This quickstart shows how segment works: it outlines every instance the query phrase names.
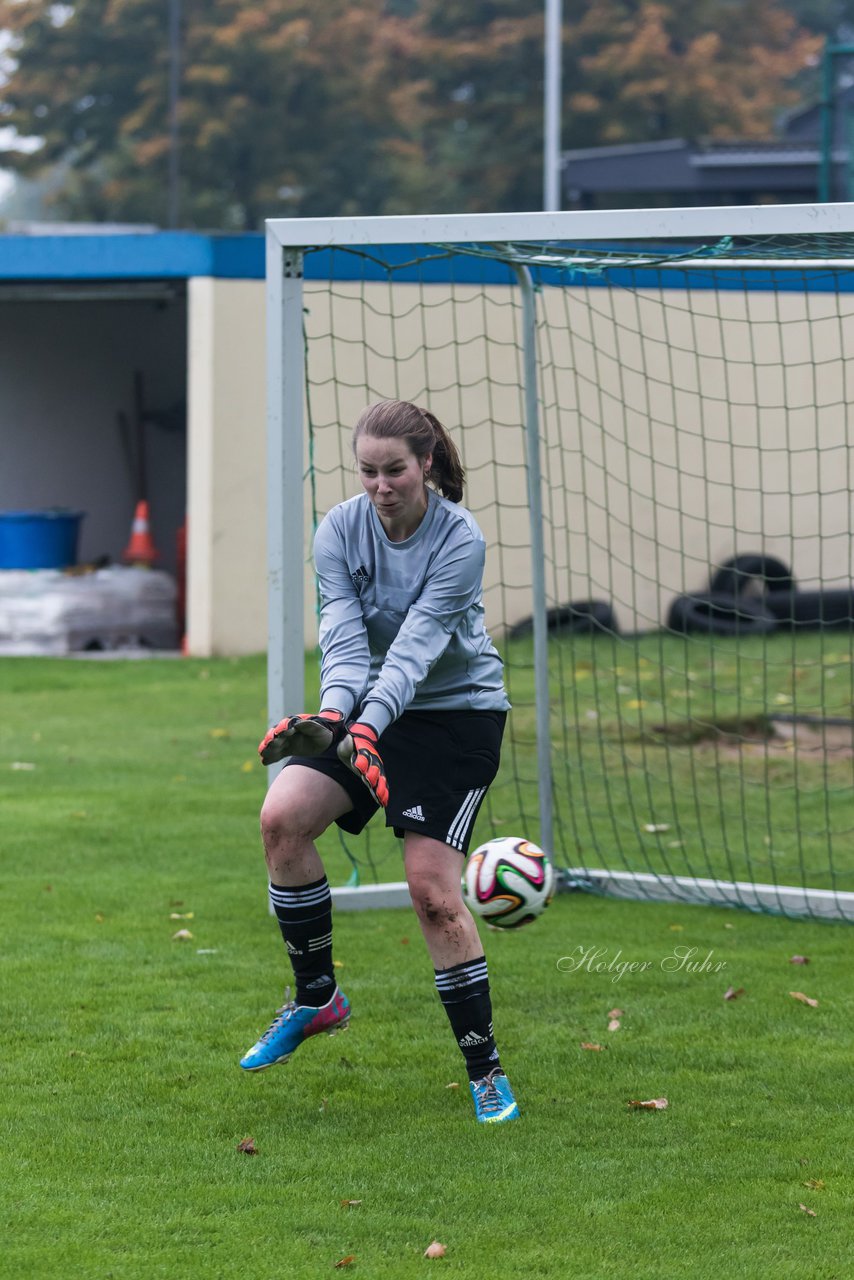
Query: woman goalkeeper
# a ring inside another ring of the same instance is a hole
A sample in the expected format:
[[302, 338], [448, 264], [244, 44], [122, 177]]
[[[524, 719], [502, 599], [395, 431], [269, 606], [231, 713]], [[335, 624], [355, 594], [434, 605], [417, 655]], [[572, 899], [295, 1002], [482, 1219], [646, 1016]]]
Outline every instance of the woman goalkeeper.
[[445, 428], [431, 414], [405, 401], [384, 401], [365, 409], [354, 428], [353, 447], [364, 492], [336, 506], [320, 523], [313, 546], [321, 597], [321, 710], [316, 714], [291, 715], [269, 731], [258, 749], [265, 765], [288, 758], [268, 793], [260, 816], [272, 901], [295, 976], [296, 994], [240, 1062], [247, 1071], [286, 1062], [307, 1037], [347, 1025], [351, 1005], [336, 983], [333, 967], [331, 893], [314, 841], [333, 822], [350, 834], [360, 832], [380, 806], [403, 845], [407, 883], [434, 968], [437, 989], [466, 1062], [477, 1120], [491, 1124], [516, 1118], [519, 1113], [494, 1040], [487, 967], [476, 926], [461, 896], [461, 870], [480, 805], [497, 772], [508, 703], [500, 659], [484, 627], [482, 601], [485, 540], [471, 514], [461, 506], [464, 474], [457, 450]]

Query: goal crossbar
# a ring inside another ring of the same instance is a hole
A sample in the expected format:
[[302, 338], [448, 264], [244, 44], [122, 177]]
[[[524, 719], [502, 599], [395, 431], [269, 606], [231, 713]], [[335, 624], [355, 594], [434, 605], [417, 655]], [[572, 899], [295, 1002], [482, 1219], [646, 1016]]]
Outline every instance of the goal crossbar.
[[561, 241], [565, 242], [678, 239], [682, 238], [766, 235], [834, 235], [854, 232], [854, 203], [844, 202], [814, 205], [691, 207], [654, 210], [619, 210], [405, 216], [342, 218], [268, 219], [267, 234], [281, 247], [318, 247], [374, 245]]

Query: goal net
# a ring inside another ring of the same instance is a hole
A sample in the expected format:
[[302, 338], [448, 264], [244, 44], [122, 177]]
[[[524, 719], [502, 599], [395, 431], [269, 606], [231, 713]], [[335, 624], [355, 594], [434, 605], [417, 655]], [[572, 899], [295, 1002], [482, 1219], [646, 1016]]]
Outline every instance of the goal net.
[[[299, 655], [316, 640], [315, 589], [310, 558], [312, 528], [331, 506], [358, 491], [349, 434], [362, 407], [381, 398], [402, 398], [428, 407], [452, 430], [467, 470], [466, 502], [485, 533], [488, 551], [484, 601], [488, 626], [503, 656], [511, 704], [502, 768], [474, 836], [523, 835], [543, 843], [561, 869], [563, 886], [647, 899], [729, 903], [759, 910], [854, 920], [854, 734], [852, 676], [854, 620], [849, 419], [854, 398], [854, 207], [820, 205], [552, 214], [278, 221], [268, 223], [270, 614], [270, 719], [311, 704], [313, 665], [306, 690]], [[361, 882], [400, 880], [399, 846], [377, 821], [344, 851]]]

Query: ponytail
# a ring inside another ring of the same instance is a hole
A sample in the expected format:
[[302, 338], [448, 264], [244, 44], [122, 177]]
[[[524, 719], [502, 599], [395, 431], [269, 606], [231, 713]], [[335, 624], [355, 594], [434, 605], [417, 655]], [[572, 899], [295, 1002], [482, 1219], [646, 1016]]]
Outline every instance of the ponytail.
[[459, 453], [447, 430], [431, 412], [421, 410], [424, 417], [432, 427], [434, 432], [430, 478], [436, 489], [445, 497], [456, 504], [462, 500], [465, 476]]

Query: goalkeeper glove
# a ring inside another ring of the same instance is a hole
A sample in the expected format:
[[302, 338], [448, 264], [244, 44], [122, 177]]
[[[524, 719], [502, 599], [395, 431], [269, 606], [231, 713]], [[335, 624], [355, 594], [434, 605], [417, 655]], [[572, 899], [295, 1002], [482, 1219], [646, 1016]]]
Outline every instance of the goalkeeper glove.
[[350, 725], [346, 735], [337, 747], [337, 753], [340, 760], [355, 772], [365, 784], [378, 804], [385, 808], [389, 797], [388, 786], [382, 759], [379, 752], [377, 734], [373, 727], [367, 724], [357, 722]]
[[345, 729], [343, 713], [333, 709], [323, 709], [317, 714], [306, 713], [287, 717], [271, 728], [259, 745], [258, 749], [263, 765], [270, 765], [288, 756], [304, 756], [309, 757], [319, 755], [342, 737]]

